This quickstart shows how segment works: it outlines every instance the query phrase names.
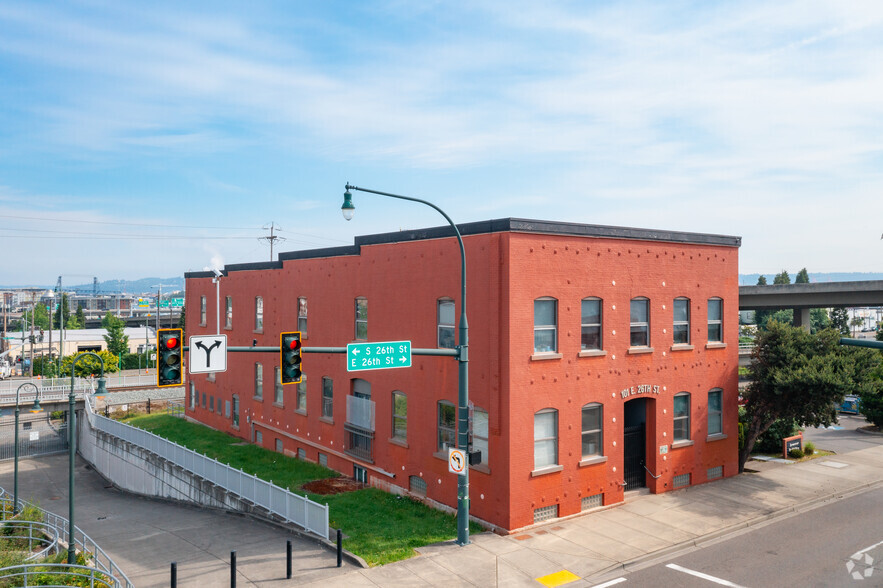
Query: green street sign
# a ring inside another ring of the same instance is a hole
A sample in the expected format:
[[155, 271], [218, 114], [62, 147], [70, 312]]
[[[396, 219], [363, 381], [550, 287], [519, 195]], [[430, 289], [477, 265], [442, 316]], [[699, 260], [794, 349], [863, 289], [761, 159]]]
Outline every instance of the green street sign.
[[359, 371], [381, 369], [411, 367], [411, 341], [396, 341], [394, 342], [360, 343], [352, 343], [347, 345], [347, 371]]

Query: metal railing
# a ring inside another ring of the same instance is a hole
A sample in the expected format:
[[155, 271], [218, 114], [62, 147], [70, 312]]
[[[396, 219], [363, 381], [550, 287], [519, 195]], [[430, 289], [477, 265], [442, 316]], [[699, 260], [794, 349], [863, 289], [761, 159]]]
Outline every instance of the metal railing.
[[111, 419], [95, 413], [91, 402], [86, 402], [86, 412], [89, 426], [145, 449], [170, 462], [283, 519], [316, 534], [324, 539], [329, 538], [329, 507], [315, 502], [306, 497], [295, 494], [286, 489], [197, 453], [178, 444], [143, 430]]
[[[15, 405], [16, 392], [22, 384], [29, 383], [34, 385], [22, 388], [19, 397], [20, 405], [33, 404], [35, 397], [42, 403], [47, 402], [67, 401], [70, 391], [70, 379], [60, 378], [9, 380], [0, 382], [0, 405]], [[78, 377], [75, 381], [75, 396], [81, 399], [85, 393], [91, 393], [92, 389], [90, 379]]]
[[128, 375], [110, 374], [106, 374], [106, 381], [108, 389], [139, 387], [155, 387], [157, 382], [156, 375], [153, 370], [153, 366], [151, 366], [151, 374]]
[[[109, 556], [87, 535], [80, 528], [75, 526], [73, 535], [76, 548], [88, 558], [91, 558], [93, 567], [87, 568], [102, 574], [104, 585], [111, 585], [115, 587], [134, 588], [134, 586], [125, 574]], [[57, 530], [60, 537], [68, 537], [69, 521], [65, 518], [45, 510], [24, 500], [18, 499], [19, 511], [29, 506], [41, 512], [43, 523]], [[5, 514], [13, 511], [12, 504], [14, 499], [4, 489], [0, 487], [0, 512]], [[10, 577], [7, 575], [17, 573], [8, 571], [18, 568], [27, 568], [32, 569], [44, 566], [48, 564], [33, 564], [31, 565], [0, 569], [0, 578]], [[78, 566], [69, 566], [65, 564], [56, 564], [60, 568], [73, 568]]]
[[[121, 586], [115, 578], [109, 577], [106, 573], [89, 566], [62, 564], [43, 564], [29, 564], [0, 568], [0, 578], [13, 580], [16, 586], [26, 587], [33, 586], [46, 586], [46, 576], [57, 576], [60, 583], [52, 586], [88, 586], [92, 588], [106, 588]], [[82, 584], [83, 580], [88, 580], [88, 584]]]

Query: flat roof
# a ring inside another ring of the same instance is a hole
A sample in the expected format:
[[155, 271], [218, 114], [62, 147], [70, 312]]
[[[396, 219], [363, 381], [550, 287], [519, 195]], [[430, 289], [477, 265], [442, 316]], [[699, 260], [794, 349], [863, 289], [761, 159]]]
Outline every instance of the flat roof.
[[[504, 218], [456, 225], [462, 236], [501, 232], [509, 232], [652, 241], [734, 247], [741, 247], [741, 237], [712, 234], [587, 224], [514, 218]], [[307, 259], [352, 255], [358, 255], [362, 246], [454, 237], [454, 232], [450, 225], [360, 236], [354, 237], [354, 245], [338, 247], [282, 252], [278, 256], [278, 261], [247, 263], [227, 265], [224, 271], [243, 271], [281, 268], [284, 260]], [[185, 278], [214, 277], [212, 271], [185, 272]]]

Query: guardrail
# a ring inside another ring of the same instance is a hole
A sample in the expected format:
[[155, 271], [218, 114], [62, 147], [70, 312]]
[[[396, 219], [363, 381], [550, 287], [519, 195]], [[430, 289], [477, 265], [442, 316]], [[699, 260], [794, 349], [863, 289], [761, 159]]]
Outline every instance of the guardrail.
[[316, 534], [327, 540], [329, 536], [329, 507], [315, 502], [306, 497], [295, 494], [286, 489], [224, 464], [146, 431], [108, 418], [95, 413], [91, 402], [86, 402], [87, 421], [91, 427], [143, 448], [172, 463], [283, 519]]
[[[36, 397], [41, 402], [65, 401], [69, 398], [70, 388], [70, 379], [58, 378], [54, 379], [37, 379], [11, 380], [0, 382], [0, 405], [15, 405], [16, 392], [22, 384], [29, 383], [34, 385], [22, 388], [19, 397], [20, 405], [32, 404]], [[91, 393], [93, 388], [89, 378], [76, 378], [75, 383], [75, 396], [81, 400], [86, 393]]]
[[[115, 562], [87, 535], [80, 528], [75, 526], [73, 535], [76, 548], [82, 553], [92, 557], [92, 567], [86, 568], [104, 575], [95, 579], [103, 579], [106, 585], [109, 579], [114, 587], [134, 588], [133, 584]], [[60, 537], [68, 537], [69, 521], [65, 518], [45, 510], [24, 500], [18, 499], [19, 510], [29, 506], [41, 511], [43, 522], [56, 530]], [[0, 487], [0, 513], [12, 513], [13, 498], [4, 489]], [[4, 578], [15, 572], [8, 572], [17, 568], [38, 568], [49, 564], [34, 564], [23, 566], [17, 566], [0, 570], [0, 578]], [[58, 568], [75, 568], [81, 566], [69, 566], [65, 564], [58, 564]]]

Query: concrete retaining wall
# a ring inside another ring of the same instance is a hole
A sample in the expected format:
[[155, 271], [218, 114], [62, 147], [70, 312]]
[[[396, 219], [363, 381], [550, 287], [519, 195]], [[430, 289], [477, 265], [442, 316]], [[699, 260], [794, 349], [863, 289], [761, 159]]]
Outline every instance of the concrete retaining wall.
[[122, 489], [137, 494], [192, 503], [213, 508], [218, 508], [259, 515], [265, 518], [272, 518], [261, 508], [190, 472], [163, 459], [143, 448], [89, 427], [78, 415], [78, 449], [83, 458], [87, 461], [103, 476]]

